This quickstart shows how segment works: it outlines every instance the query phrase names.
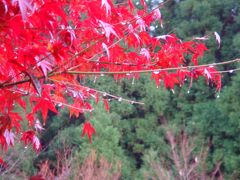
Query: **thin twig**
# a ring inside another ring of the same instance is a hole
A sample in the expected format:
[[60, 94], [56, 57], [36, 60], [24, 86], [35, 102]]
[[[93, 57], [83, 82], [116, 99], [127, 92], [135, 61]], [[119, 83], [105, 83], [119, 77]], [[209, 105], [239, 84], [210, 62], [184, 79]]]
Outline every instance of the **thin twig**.
[[[48, 77], [51, 77], [63, 74], [73, 74], [92, 75], [108, 75], [127, 74], [148, 73], [153, 72], [167, 71], [182, 70], [188, 70], [203, 67], [216, 66], [234, 63], [236, 62], [240, 62], [240, 61], [239, 57], [238, 59], [231, 60], [223, 62], [217, 63], [212, 63], [200, 65], [190, 66], [177, 67], [169, 68], [150, 69], [144, 70], [126, 71], [99, 71], [95, 72], [89, 71], [73, 71], [57, 72], [52, 74], [48, 74]], [[32, 81], [31, 80], [29, 77], [28, 79], [26, 79], [19, 81], [6, 84], [2, 84], [0, 85], [0, 89], [7, 88], [5, 87], [10, 87], [15, 85], [22, 84], [28, 82]], [[240, 70], [238, 67], [237, 69], [235, 69], [224, 71], [219, 71], [219, 73], [225, 73], [227, 72], [231, 73], [231, 71], [236, 71]], [[39, 76], [38, 79], [42, 79], [46, 77], [44, 76]], [[217, 71], [216, 73], [218, 73]], [[214, 72], [213, 74], [215, 74]]]
[[240, 60], [240, 59], [236, 59], [232, 60], [218, 63], [214, 63], [198, 65], [190, 66], [177, 67], [169, 68], [164, 68], [152, 69], [142, 70], [124, 71], [100, 71], [96, 72], [78, 71], [67, 71], [68, 74], [77, 74], [94, 75], [104, 75], [127, 74], [144, 73], [146, 73], [158, 71], [166, 71], [183, 70], [187, 70], [197, 68], [211, 66], [217, 66], [221, 65], [230, 64], [235, 62], [239, 62]]
[[133, 104], [145, 105], [143, 104], [145, 103], [141, 102], [136, 101], [123, 98], [119, 96], [113, 95], [109, 93], [102, 91], [87, 87], [88, 86], [82, 86], [77, 84], [69, 83], [71, 82], [61, 81], [62, 82], [52, 79], [53, 78], [48, 78], [52, 81], [67, 85], [74, 86], [79, 88], [83, 88], [90, 91], [94, 91], [94, 92], [102, 94], [104, 96], [106, 96], [114, 98], [114, 99], [123, 101]]

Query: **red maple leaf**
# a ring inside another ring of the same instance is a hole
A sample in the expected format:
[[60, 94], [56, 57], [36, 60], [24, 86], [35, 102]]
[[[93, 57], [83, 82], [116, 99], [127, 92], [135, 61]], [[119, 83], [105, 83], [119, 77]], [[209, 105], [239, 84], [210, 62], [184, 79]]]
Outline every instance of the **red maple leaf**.
[[92, 142], [92, 135], [95, 134], [96, 134], [96, 132], [94, 128], [91, 124], [91, 123], [87, 121], [87, 122], [84, 123], [83, 127], [82, 136], [81, 134], [82, 137], [86, 135], [87, 135], [90, 141], [91, 144]]
[[134, 8], [134, 5], [132, 1], [133, 0], [128, 0], [129, 8], [130, 6], [131, 12]]
[[105, 107], [105, 108], [107, 112], [110, 112], [108, 100], [104, 98], [101, 100], [103, 100]]
[[9, 166], [0, 156], [0, 168], [2, 168], [7, 169]]
[[37, 102], [37, 103], [33, 109], [33, 113], [35, 113], [40, 110], [41, 111], [44, 123], [45, 125], [46, 121], [48, 112], [50, 110], [56, 113], [57, 113], [57, 111], [50, 98], [46, 93], [43, 93], [42, 97], [38, 98], [32, 98], [35, 100], [32, 100]]
[[36, 136], [34, 131], [28, 130], [30, 131], [27, 131], [22, 134], [21, 141], [23, 141], [25, 145], [32, 144], [35, 151], [39, 151], [41, 147], [40, 141], [39, 140], [37, 136]]
[[4, 148], [7, 152], [8, 148], [8, 145], [6, 141], [6, 139], [2, 133], [0, 136], [0, 143], [3, 149]]
[[4, 162], [2, 158], [0, 156], [0, 164], [1, 166]]
[[30, 144], [28, 143], [32, 143], [33, 136], [35, 135], [35, 132], [30, 130], [28, 131], [27, 131], [22, 134], [21, 141], [23, 141], [25, 145]]
[[10, 129], [15, 128], [17, 133], [21, 128], [20, 120], [21, 121], [22, 119], [20, 115], [19, 117], [19, 114], [15, 112], [8, 112], [8, 114], [4, 114], [0, 116], [0, 133], [5, 133], [3, 132], [7, 129], [12, 130]]

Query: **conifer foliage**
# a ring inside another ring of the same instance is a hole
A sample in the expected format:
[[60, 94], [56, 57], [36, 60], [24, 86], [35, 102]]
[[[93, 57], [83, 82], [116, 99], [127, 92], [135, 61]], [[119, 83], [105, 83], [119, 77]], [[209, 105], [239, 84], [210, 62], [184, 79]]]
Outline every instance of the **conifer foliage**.
[[[69, 108], [71, 116], [79, 117], [79, 114], [93, 111], [89, 99], [102, 100], [109, 112], [109, 106], [104, 94], [80, 83], [82, 79], [90, 76], [96, 79], [104, 75], [113, 75], [116, 80], [123, 78], [138, 79], [141, 73], [151, 73], [157, 86], [162, 85], [169, 89], [174, 89], [174, 85], [182, 86], [187, 79], [191, 81], [201, 76], [205, 77], [207, 82], [215, 84], [218, 91], [221, 87], [221, 76], [213, 66], [198, 66], [198, 61], [207, 49], [201, 40], [195, 39], [185, 42], [179, 39], [173, 34], [152, 37], [148, 32], [152, 23], [158, 22], [163, 27], [164, 23], [159, 9], [164, 6], [164, 2], [149, 12], [145, 2], [141, 1], [142, 8], [137, 10], [131, 0], [127, 2], [116, 4], [109, 0], [56, 1], [52, 0], [0, 0], [0, 7], [0, 105], [0, 145], [6, 149], [14, 144], [14, 140], [18, 134], [24, 144], [33, 144], [34, 149], [38, 151], [41, 146], [36, 132], [42, 128], [35, 114], [42, 113], [43, 123], [46, 122], [48, 111], [57, 112], [56, 106]], [[14, 111], [16, 103], [26, 110], [26, 99], [28, 99], [32, 112], [26, 112], [26, 118], [28, 122], [28, 128], [25, 132], [21, 126], [22, 116]], [[90, 140], [95, 131], [89, 120], [84, 126], [82, 135], [87, 134]]]

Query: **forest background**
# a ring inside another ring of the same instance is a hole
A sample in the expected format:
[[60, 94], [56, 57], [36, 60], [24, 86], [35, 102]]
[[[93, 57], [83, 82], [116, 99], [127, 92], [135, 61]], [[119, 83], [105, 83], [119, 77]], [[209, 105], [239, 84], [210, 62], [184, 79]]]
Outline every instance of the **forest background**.
[[[20, 143], [11, 148], [5, 158], [10, 168], [1, 172], [2, 178], [13, 179], [24, 179], [31, 176], [41, 175], [43, 177], [58, 177], [64, 179], [74, 178], [91, 179], [174, 179], [198, 179], [202, 178], [235, 179], [240, 178], [240, 90], [240, 73], [229, 71], [223, 75], [223, 87], [220, 93], [216, 93], [215, 88], [206, 86], [205, 78], [199, 79], [190, 89], [187, 84], [183, 87], [175, 87], [174, 93], [161, 87], [157, 88], [153, 81], [149, 81], [148, 75], [142, 75], [141, 79], [137, 81], [122, 80], [117, 82], [111, 77], [107, 76], [101, 77], [95, 81], [91, 78], [84, 83], [99, 90], [128, 99], [144, 102], [144, 105], [137, 105], [109, 99], [110, 112], [106, 112], [102, 102], [94, 106], [95, 112], [69, 119], [69, 111], [63, 109], [57, 116], [49, 111], [47, 123], [42, 131], [40, 139], [43, 147], [41, 151], [37, 154], [29, 147], [22, 148]], [[174, 33], [183, 40], [189, 40], [193, 37], [200, 37], [216, 31], [220, 34], [222, 43], [219, 49], [214, 40], [206, 41], [208, 50], [203, 58], [202, 63], [222, 62], [240, 57], [240, 4], [238, 0], [221, 1], [217, 0], [177, 0], [168, 2], [161, 10], [164, 20], [163, 30], [158, 23], [154, 25], [150, 32], [154, 36], [163, 34]], [[97, 132], [90, 144], [87, 137], [81, 137], [82, 125], [85, 119], [90, 119]], [[237, 68], [237, 64], [222, 66], [220, 70], [227, 70]], [[154, 7], [158, 1], [148, 1], [149, 8]], [[134, 1], [135, 5], [138, 6], [138, 1]]]

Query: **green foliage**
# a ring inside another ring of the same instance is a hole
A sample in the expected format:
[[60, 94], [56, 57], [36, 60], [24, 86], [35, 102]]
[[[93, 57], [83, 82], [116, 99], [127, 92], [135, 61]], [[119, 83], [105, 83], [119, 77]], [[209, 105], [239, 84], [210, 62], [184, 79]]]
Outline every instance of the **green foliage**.
[[93, 150], [95, 150], [98, 155], [101, 155], [105, 157], [108, 161], [108, 162], [114, 164], [112, 165], [116, 165], [119, 160], [122, 165], [122, 175], [125, 177], [129, 177], [129, 176], [131, 172], [131, 163], [124, 154], [124, 151], [121, 146], [119, 146], [120, 139], [122, 135], [123, 132], [118, 128], [118, 125], [121, 120], [119, 115], [113, 112], [114, 113], [108, 113], [105, 111], [102, 103], [100, 103], [100, 104], [96, 106], [91, 118], [91, 122], [96, 130], [97, 134], [93, 137], [93, 141], [91, 145], [87, 137], [82, 138], [81, 141], [82, 142], [79, 147], [80, 150], [78, 154], [79, 158], [79, 160], [83, 159]]

